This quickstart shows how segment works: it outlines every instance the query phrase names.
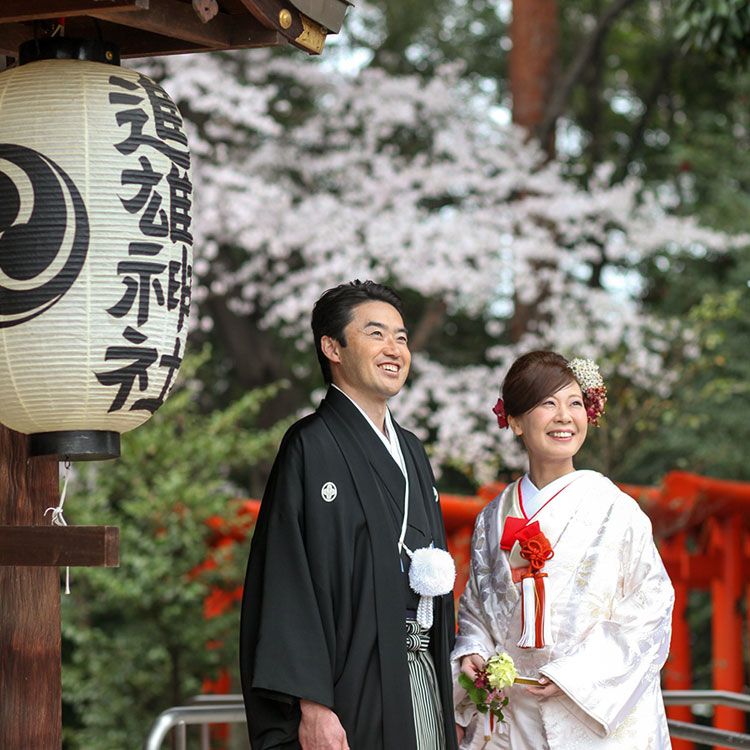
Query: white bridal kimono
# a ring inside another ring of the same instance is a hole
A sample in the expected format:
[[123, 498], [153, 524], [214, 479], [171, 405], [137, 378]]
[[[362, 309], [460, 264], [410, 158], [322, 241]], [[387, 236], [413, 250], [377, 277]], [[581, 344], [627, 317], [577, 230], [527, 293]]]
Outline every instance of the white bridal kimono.
[[455, 679], [461, 657], [476, 652], [485, 658], [505, 650], [513, 659], [521, 676], [546, 675], [564, 691], [564, 695], [539, 700], [517, 685], [510, 689], [504, 724], [495, 727], [490, 743], [484, 744], [483, 722], [462, 687], [455, 687], [456, 721], [467, 728], [461, 749], [546, 750], [617, 748], [624, 750], [661, 750], [671, 747], [658, 677], [668, 655], [674, 591], [653, 542], [651, 524], [636, 502], [598, 472], [574, 471], [543, 487], [534, 504], [543, 506], [536, 516], [555, 553], [545, 566], [545, 590], [551, 606], [551, 643], [540, 649], [522, 649], [516, 646], [521, 634], [520, 583], [513, 583], [509, 556], [518, 561], [518, 541], [508, 553], [500, 549], [500, 539], [507, 516], [525, 517], [519, 502], [518, 480], [490, 503], [478, 517], [472, 542], [471, 574], [460, 603], [459, 630], [453, 654]]

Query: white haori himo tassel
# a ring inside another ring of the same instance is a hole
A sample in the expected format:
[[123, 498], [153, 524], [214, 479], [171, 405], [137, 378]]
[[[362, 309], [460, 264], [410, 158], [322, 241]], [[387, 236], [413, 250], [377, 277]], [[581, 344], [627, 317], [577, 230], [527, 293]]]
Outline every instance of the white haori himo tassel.
[[519, 648], [541, 648], [551, 643], [550, 616], [550, 607], [544, 580], [548, 576], [542, 573], [523, 575], [521, 588], [522, 602], [522, 635], [517, 644]]
[[412, 590], [421, 596], [417, 610], [416, 620], [424, 629], [429, 629], [433, 623], [433, 606], [432, 597], [446, 594], [452, 591], [456, 575], [455, 565], [451, 556], [447, 551], [433, 547], [416, 549], [413, 553], [403, 545], [411, 560], [409, 571], [409, 583]]

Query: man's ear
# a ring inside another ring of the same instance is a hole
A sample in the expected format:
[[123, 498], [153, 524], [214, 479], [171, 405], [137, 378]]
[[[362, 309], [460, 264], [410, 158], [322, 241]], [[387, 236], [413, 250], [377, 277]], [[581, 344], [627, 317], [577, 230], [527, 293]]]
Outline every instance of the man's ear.
[[341, 344], [335, 339], [326, 335], [322, 335], [320, 343], [322, 352], [332, 363], [340, 363], [340, 354]]

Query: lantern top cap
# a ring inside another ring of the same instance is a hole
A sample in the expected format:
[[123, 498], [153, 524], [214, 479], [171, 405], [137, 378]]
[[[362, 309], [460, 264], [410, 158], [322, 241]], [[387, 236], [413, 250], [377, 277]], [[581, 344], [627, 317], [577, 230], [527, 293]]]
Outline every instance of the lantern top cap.
[[120, 65], [120, 51], [117, 45], [98, 40], [86, 39], [78, 39], [67, 37], [52, 37], [54, 38], [33, 39], [20, 44], [18, 63], [21, 65], [42, 60], [79, 60], [116, 65]]

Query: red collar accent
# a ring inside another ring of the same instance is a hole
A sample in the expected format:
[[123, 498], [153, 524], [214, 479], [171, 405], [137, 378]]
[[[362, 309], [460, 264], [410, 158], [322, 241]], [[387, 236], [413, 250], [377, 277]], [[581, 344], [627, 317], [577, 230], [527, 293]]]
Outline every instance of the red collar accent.
[[505, 522], [500, 547], [504, 550], [510, 550], [516, 541], [520, 542], [531, 538], [540, 533], [540, 527], [538, 521], [534, 521], [529, 523], [526, 519], [508, 516]]

